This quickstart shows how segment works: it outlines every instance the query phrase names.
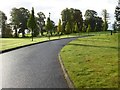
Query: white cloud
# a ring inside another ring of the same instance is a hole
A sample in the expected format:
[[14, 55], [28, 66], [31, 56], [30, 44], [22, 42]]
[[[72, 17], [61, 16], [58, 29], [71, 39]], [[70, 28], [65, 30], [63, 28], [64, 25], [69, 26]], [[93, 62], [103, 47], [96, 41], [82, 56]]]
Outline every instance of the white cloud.
[[10, 12], [13, 7], [18, 7], [16, 8], [23, 7], [24, 7], [30, 10], [31, 10], [31, 7], [34, 7], [35, 9], [36, 14], [37, 12], [42, 11], [44, 14], [45, 12], [45, 14], [47, 18], [50, 11], [51, 13], [51, 19], [57, 23], [59, 18], [61, 18], [61, 15], [60, 14], [63, 9], [68, 8], [75, 8], [79, 9], [83, 12], [83, 16], [85, 12], [88, 8], [89, 9], [97, 11], [99, 16], [101, 16], [101, 13], [103, 9], [107, 9], [108, 13], [110, 13], [111, 18], [110, 16], [112, 23], [114, 20], [114, 14], [115, 8], [117, 4], [117, 0], [3, 0], [0, 4], [0, 10], [4, 12], [8, 17], [9, 19], [10, 17]]

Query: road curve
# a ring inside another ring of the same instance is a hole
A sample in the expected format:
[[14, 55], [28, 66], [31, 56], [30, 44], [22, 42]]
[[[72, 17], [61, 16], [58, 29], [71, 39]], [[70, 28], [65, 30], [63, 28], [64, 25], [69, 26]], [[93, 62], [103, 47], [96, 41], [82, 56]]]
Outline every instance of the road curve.
[[1, 54], [0, 57], [2, 57], [2, 88], [68, 88], [68, 86], [64, 78], [63, 73], [58, 60], [58, 54], [62, 47], [72, 40], [77, 39], [75, 38], [71, 38], [67, 39], [64, 39], [47, 42], [34, 45], [18, 49], [5, 53]]

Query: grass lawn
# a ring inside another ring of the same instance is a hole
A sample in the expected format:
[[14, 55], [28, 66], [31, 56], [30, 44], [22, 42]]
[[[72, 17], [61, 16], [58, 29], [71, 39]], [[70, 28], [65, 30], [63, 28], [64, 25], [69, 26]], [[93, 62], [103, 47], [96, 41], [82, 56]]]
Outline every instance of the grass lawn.
[[[44, 41], [49, 40], [48, 37], [35, 37], [33, 42], [32, 40], [31, 42], [31, 38], [0, 38], [0, 51], [3, 50], [5, 50], [17, 47], [26, 45], [30, 44]], [[78, 32], [77, 34], [74, 33], [69, 35], [64, 35], [60, 36], [60, 38], [64, 38], [73, 37], [79, 36]], [[55, 39], [59, 39], [59, 36], [53, 36], [49, 39], [51, 40]], [[86, 33], [80, 33], [80, 36], [89, 35]], [[100, 34], [105, 32], [95, 33], [91, 32], [90, 34]], [[29, 33], [28, 35], [30, 36]]]
[[[0, 38], [0, 51], [3, 50], [7, 50], [8, 49], [17, 47], [26, 45], [39, 42], [45, 41], [49, 40], [48, 38], [49, 37], [35, 37], [33, 41], [31, 41], [31, 38]], [[59, 39], [59, 37], [59, 36], [52, 36], [54, 37], [50, 37], [50, 40], [51, 40], [55, 39]], [[61, 39], [62, 38], [68, 38], [68, 36], [68, 35], [64, 35], [60, 36]], [[72, 35], [69, 35], [69, 37], [73, 37], [77, 36], [74, 34], [70, 34]]]
[[68, 73], [76, 88], [118, 88], [118, 35], [117, 33], [112, 35], [103, 34], [99, 36], [100, 35], [92, 36], [93, 37], [80, 38], [69, 43], [61, 50], [60, 54], [62, 58], [63, 62]]

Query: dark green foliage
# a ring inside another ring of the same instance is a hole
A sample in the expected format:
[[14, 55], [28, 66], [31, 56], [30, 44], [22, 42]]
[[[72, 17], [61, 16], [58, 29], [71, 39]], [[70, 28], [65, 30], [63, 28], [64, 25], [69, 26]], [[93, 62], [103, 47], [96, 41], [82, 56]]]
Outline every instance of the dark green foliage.
[[107, 31], [108, 27], [108, 23], [109, 13], [108, 14], [106, 9], [105, 8], [102, 12], [104, 24], [103, 25], [103, 31]]
[[97, 16], [97, 12], [93, 10], [88, 10], [90, 9], [86, 10], [85, 14], [84, 17], [85, 15], [84, 26], [85, 28], [83, 28], [85, 31], [86, 27], [88, 27], [89, 24], [91, 28], [90, 32], [91, 30], [92, 32], [95, 31], [102, 31], [103, 27], [103, 21], [101, 17]]
[[37, 31], [35, 31], [37, 27], [36, 20], [34, 14], [34, 8], [32, 8], [32, 12], [28, 20], [27, 24], [28, 28], [30, 28], [31, 31], [32, 29], [32, 42], [33, 40], [33, 35], [36, 36], [35, 33]]
[[42, 12], [38, 12], [37, 15], [38, 15], [37, 19], [37, 23], [40, 30], [42, 37], [43, 35], [44, 29], [43, 29], [45, 26], [45, 20], [46, 18], [44, 13]]
[[14, 36], [11, 34], [13, 33], [12, 29], [10, 25], [11, 24], [7, 24], [5, 30], [5, 37], [9, 38]]
[[115, 16], [117, 23], [116, 24], [119, 31], [120, 27], [120, 0], [118, 2], [118, 6], [116, 6], [115, 11]]
[[94, 31], [102, 31], [103, 29], [103, 21], [101, 17], [96, 17], [96, 26]]
[[79, 32], [78, 26], [76, 22], [75, 27], [75, 28], [74, 32], [77, 33]]
[[73, 13], [74, 11], [73, 15], [73, 19], [74, 23], [77, 23], [78, 28], [78, 32], [81, 31], [82, 31], [83, 23], [82, 12], [80, 10], [76, 9], [74, 9]]
[[86, 33], [87, 32], [89, 36], [89, 34], [90, 30], [91, 32], [91, 27], [89, 23]]
[[8, 24], [6, 23], [7, 17], [4, 12], [0, 11], [0, 22], [1, 36], [2, 38], [11, 37], [12, 37], [12, 30], [10, 24]]
[[[27, 21], [29, 17], [30, 14], [28, 9], [26, 9], [22, 7], [18, 9], [17, 8], [13, 8], [11, 12], [11, 20], [10, 18], [11, 22], [11, 23], [14, 27], [15, 33], [15, 37], [18, 37], [18, 32], [21, 33], [22, 33], [22, 37], [25, 37], [25, 29], [27, 29]], [[19, 31], [16, 30], [19, 28]]]
[[68, 21], [65, 27], [65, 32], [66, 34], [70, 34], [70, 23]]
[[73, 26], [74, 28], [74, 23], [77, 23], [79, 31], [81, 30], [82, 31], [83, 20], [82, 16], [82, 12], [80, 10], [71, 8], [69, 9], [68, 8], [64, 9], [61, 13], [62, 17], [62, 33], [65, 33], [65, 27], [68, 21], [70, 25], [70, 31], [68, 32], [72, 33], [74, 30]]
[[86, 32], [86, 27], [84, 23], [83, 22], [82, 32]]
[[55, 22], [51, 20], [51, 31], [50, 32], [52, 37], [52, 35], [53, 31], [55, 35], [56, 30], [55, 32]]
[[117, 23], [115, 21], [113, 25], [112, 26], [112, 27], [115, 33], [117, 30]]
[[107, 31], [108, 27], [108, 23], [106, 22], [104, 22], [103, 25], [103, 31]]
[[93, 10], [88, 10], [90, 9], [86, 10], [84, 17], [85, 15], [85, 25], [88, 27], [89, 24], [91, 27], [91, 31], [95, 31], [94, 30], [96, 26], [96, 22], [97, 12]]
[[19, 15], [20, 29], [22, 31], [18, 31], [22, 33], [22, 37], [25, 37], [25, 29], [27, 29], [27, 21], [29, 17], [30, 14], [28, 9], [23, 8], [19, 8], [20, 15]]
[[1, 33], [1, 37], [6, 37], [6, 31], [7, 33], [6, 28], [6, 23], [7, 17], [4, 12], [0, 11], [0, 25]]
[[18, 30], [16, 29], [18, 29], [20, 24], [19, 19], [19, 9], [15, 8], [12, 8], [12, 11], [10, 12], [11, 16], [11, 20], [10, 18], [11, 23], [13, 26], [13, 30], [15, 30], [15, 32], [14, 37], [18, 37]]
[[34, 14], [34, 8], [32, 8], [32, 12], [28, 20], [27, 25], [30, 29], [35, 29], [36, 27], [36, 22]]
[[47, 34], [52, 36], [52, 32], [56, 29], [53, 28], [55, 28], [55, 24], [54, 21], [50, 20], [50, 18], [47, 18], [47, 22], [45, 27], [46, 27]]
[[61, 20], [59, 18], [58, 28], [57, 26], [57, 30], [58, 36], [62, 30]]

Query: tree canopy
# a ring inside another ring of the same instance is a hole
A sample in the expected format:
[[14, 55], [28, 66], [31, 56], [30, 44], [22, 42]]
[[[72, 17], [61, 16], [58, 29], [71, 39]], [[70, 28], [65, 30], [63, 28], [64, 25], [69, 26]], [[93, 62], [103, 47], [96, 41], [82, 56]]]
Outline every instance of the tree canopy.
[[67, 24], [69, 21], [70, 27], [69, 33], [72, 33], [73, 31], [74, 23], [77, 23], [79, 32], [81, 30], [82, 32], [82, 28], [83, 22], [82, 13], [79, 9], [75, 9], [71, 8], [69, 9], [68, 8], [64, 9], [61, 13], [62, 17], [62, 33], [65, 33], [64, 29], [65, 30], [66, 23]]
[[[30, 14], [28, 9], [26, 9], [22, 7], [20, 8], [13, 8], [11, 12], [11, 20], [10, 18], [11, 23], [14, 27], [15, 31], [15, 37], [18, 37], [18, 32], [21, 33], [22, 33], [22, 37], [25, 37], [25, 29], [27, 29], [27, 21], [29, 17]], [[19, 28], [19, 32], [18, 30]]]

